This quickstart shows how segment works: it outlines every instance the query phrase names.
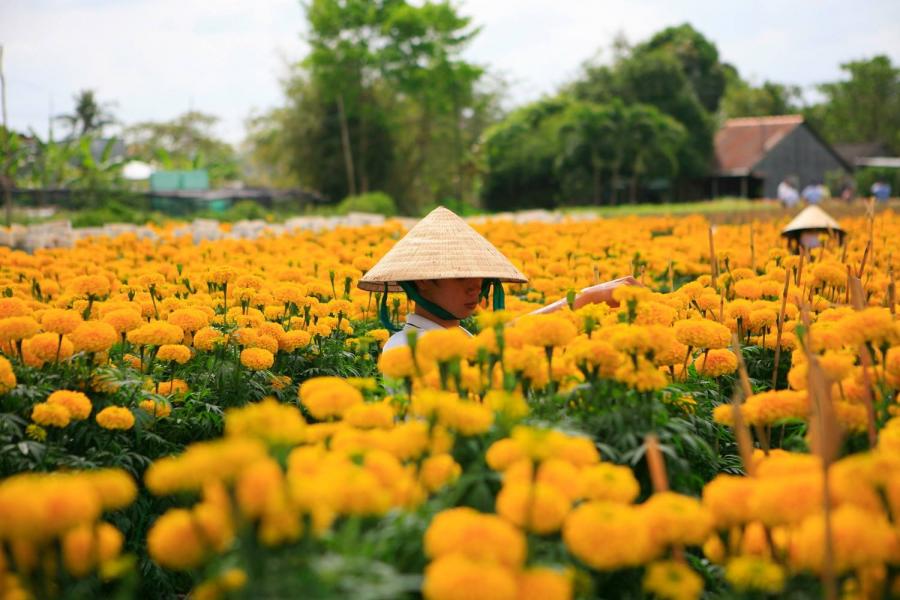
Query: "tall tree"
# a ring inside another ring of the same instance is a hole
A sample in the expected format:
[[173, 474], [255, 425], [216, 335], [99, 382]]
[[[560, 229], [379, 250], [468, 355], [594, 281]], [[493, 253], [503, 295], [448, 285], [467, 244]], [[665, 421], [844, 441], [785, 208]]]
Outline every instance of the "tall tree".
[[766, 81], [757, 87], [737, 78], [734, 82], [730, 82], [720, 104], [720, 115], [725, 118], [747, 117], [792, 114], [802, 111], [802, 91], [799, 86], [789, 85]]
[[164, 168], [175, 169], [207, 169], [212, 182], [217, 183], [237, 179], [240, 174], [236, 153], [231, 145], [216, 137], [213, 129], [219, 120], [216, 116], [197, 111], [189, 111], [169, 121], [150, 121], [134, 124], [126, 129], [125, 138], [130, 155], [144, 160], [160, 163]]
[[98, 101], [93, 90], [87, 89], [81, 91], [73, 96], [75, 107], [72, 113], [60, 115], [56, 118], [68, 126], [71, 138], [79, 138], [89, 134], [103, 136], [103, 129], [117, 122], [111, 110], [112, 103], [106, 102], [102, 103]]
[[820, 119], [819, 127], [826, 138], [833, 142], [880, 142], [890, 151], [900, 154], [900, 70], [883, 54], [870, 59], [849, 62], [841, 65], [842, 70], [849, 75], [849, 79], [820, 85], [819, 89], [825, 97], [825, 101], [812, 110], [813, 120]]

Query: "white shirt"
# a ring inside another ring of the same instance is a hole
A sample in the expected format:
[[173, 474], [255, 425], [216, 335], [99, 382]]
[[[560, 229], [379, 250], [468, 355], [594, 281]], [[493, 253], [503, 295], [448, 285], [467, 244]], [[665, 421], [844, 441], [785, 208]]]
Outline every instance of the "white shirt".
[[[393, 334], [385, 344], [382, 351], [386, 351], [393, 348], [400, 347], [408, 345], [408, 339], [407, 335], [409, 331], [415, 331], [417, 337], [429, 331], [446, 329], [443, 326], [415, 313], [409, 313], [406, 318], [406, 322], [403, 328], [398, 332]], [[465, 333], [469, 336], [473, 334], [462, 327], [458, 328]]]

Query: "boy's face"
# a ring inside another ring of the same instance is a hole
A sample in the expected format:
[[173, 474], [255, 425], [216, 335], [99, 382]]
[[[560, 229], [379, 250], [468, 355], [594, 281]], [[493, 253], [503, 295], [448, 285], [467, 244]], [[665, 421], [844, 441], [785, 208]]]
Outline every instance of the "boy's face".
[[482, 285], [482, 278], [454, 278], [450, 279], [427, 280], [415, 282], [419, 293], [425, 298], [441, 306], [452, 314], [461, 318], [465, 318], [473, 314], [478, 304]]

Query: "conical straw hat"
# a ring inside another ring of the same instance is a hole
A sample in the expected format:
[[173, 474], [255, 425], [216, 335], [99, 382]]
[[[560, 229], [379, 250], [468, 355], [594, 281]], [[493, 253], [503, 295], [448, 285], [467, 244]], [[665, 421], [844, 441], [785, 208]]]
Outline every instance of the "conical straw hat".
[[443, 207], [438, 207], [420, 221], [375, 265], [359, 280], [358, 287], [368, 291], [383, 291], [386, 282], [390, 292], [402, 291], [397, 282], [434, 279], [467, 278], [496, 278], [504, 282], [524, 283], [528, 279], [488, 241], [454, 213]]
[[782, 231], [782, 235], [788, 235], [806, 230], [829, 230], [841, 233], [845, 233], [838, 223], [838, 222], [829, 215], [823, 210], [817, 206], [811, 205], [806, 208], [797, 215]]

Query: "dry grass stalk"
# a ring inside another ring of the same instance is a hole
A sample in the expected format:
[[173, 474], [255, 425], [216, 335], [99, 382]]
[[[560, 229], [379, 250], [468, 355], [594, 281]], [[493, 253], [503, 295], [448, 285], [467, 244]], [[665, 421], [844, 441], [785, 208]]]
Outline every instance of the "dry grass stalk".
[[735, 436], [741, 458], [747, 475], [750, 476], [755, 476], [755, 465], [753, 461], [753, 446], [751, 437], [740, 409], [741, 399], [740, 394], [736, 391], [732, 397], [732, 411]]
[[715, 289], [718, 289], [718, 269], [717, 258], [715, 250], [713, 226], [711, 225], [708, 230], [709, 234], [710, 262], [711, 268], [712, 284]]
[[646, 454], [651, 480], [655, 493], [665, 492], [669, 489], [665, 465], [665, 461], [659, 446], [658, 438], [655, 434], [651, 433], [645, 436]]
[[781, 351], [781, 344], [788, 293], [791, 279], [788, 273], [785, 273], [785, 280], [780, 310], [777, 325], [777, 331], [775, 349], [774, 366], [771, 386], [774, 391], [776, 388]]
[[[736, 334], [732, 334], [732, 350], [737, 358], [739, 378], [744, 399], [752, 395], [753, 393], [745, 363], [743, 359], [740, 342]], [[754, 430], [765, 454], [768, 455], [770, 444], [768, 429], [759, 425], [755, 425]]]
[[[813, 450], [821, 459], [823, 479], [823, 514], [825, 530], [825, 544], [822, 577], [827, 599], [837, 599], [837, 584], [834, 566], [834, 553], [831, 514], [832, 510], [830, 494], [829, 473], [831, 463], [835, 460], [841, 443], [842, 433], [837, 422], [830, 396], [830, 386], [815, 356], [806, 343], [808, 363], [808, 388], [812, 413], [810, 428]], [[805, 317], [808, 323], [808, 311]]]

